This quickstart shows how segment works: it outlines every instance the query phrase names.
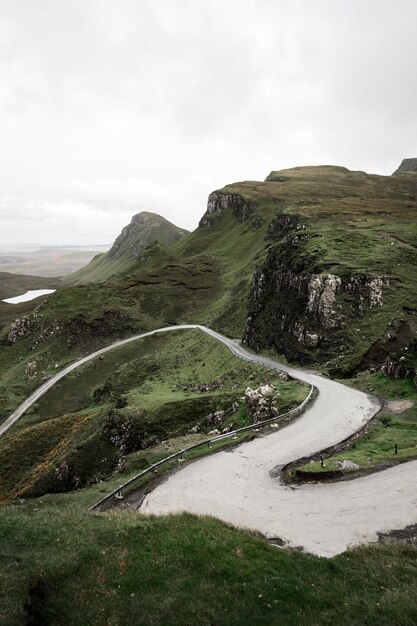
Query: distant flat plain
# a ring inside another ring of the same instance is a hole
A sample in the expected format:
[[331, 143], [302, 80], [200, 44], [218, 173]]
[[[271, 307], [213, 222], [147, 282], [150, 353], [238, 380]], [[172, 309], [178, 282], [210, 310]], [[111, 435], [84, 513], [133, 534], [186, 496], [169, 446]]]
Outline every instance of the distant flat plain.
[[20, 245], [9, 246], [0, 245], [0, 272], [9, 272], [24, 275], [31, 275], [47, 277], [55, 277], [67, 275], [79, 269], [88, 263], [95, 255], [107, 251], [111, 245], [83, 245], [53, 246], [24, 244]]

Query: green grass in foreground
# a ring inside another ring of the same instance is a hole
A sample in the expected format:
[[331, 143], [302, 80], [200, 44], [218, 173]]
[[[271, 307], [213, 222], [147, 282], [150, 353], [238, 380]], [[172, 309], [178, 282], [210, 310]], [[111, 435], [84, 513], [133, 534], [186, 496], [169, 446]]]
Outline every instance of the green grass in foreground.
[[293, 550], [279, 550], [257, 535], [240, 531], [212, 518], [199, 518], [189, 515], [150, 518], [128, 513], [89, 515], [75, 508], [64, 512], [35, 501], [30, 505], [0, 507], [0, 555], [2, 566], [0, 573], [0, 622], [6, 626], [26, 624], [83, 625], [219, 625], [316, 625], [407, 626], [417, 623], [417, 609], [414, 601], [417, 590], [416, 550], [412, 547], [387, 545], [358, 548], [330, 560], [322, 559]]
[[[415, 404], [399, 414], [394, 414], [386, 410], [382, 410], [364, 434], [347, 449], [326, 459], [324, 471], [329, 472], [338, 471], [340, 462], [347, 460], [352, 461], [358, 465], [360, 470], [379, 470], [389, 464], [411, 460], [417, 458], [417, 392], [411, 379], [392, 380], [382, 373], [371, 375], [367, 373], [362, 373], [348, 383], [370, 392], [384, 400], [411, 400]], [[299, 468], [302, 472], [312, 473], [323, 472], [323, 468], [319, 461], [312, 461]], [[395, 450], [395, 444], [397, 444], [397, 454]]]

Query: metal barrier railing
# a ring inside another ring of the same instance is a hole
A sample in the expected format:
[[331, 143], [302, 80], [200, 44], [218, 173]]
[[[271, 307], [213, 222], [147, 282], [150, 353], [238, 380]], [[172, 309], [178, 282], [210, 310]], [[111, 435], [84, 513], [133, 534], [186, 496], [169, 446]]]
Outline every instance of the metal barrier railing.
[[236, 436], [247, 431], [258, 429], [272, 422], [280, 421], [284, 418], [295, 414], [301, 411], [311, 399], [316, 387], [311, 385], [310, 390], [307, 396], [301, 404], [287, 412], [259, 422], [222, 434], [189, 447], [183, 449], [153, 464], [144, 470], [140, 472], [123, 483], [111, 492], [89, 507], [89, 511], [96, 509], [107, 501], [121, 493], [123, 489], [150, 473], [155, 473], [158, 467], [177, 458], [183, 459], [185, 454], [193, 450], [203, 447], [211, 447], [213, 444], [228, 438]]

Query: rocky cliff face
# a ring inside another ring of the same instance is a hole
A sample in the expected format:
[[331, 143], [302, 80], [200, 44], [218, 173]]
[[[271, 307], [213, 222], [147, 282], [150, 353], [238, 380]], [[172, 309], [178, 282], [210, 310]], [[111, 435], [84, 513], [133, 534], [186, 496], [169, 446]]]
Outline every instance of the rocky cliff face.
[[206, 211], [199, 223], [199, 227], [205, 227], [214, 225], [223, 214], [229, 209], [231, 210], [236, 220], [240, 223], [247, 221], [255, 213], [255, 205], [238, 194], [232, 193], [214, 192], [209, 195]]
[[394, 174], [404, 172], [417, 172], [417, 158], [405, 158], [407, 159], [403, 159], [399, 167]]
[[284, 354], [289, 359], [304, 363], [314, 361], [322, 362], [331, 357], [339, 350], [345, 349], [347, 340], [345, 331], [357, 319], [366, 315], [369, 310], [382, 306], [384, 302], [384, 289], [389, 286], [389, 279], [386, 275], [374, 276], [359, 274], [342, 276], [325, 272], [318, 257], [306, 252], [305, 244], [311, 236], [304, 232], [306, 227], [298, 216], [278, 214], [271, 222], [267, 232], [273, 235], [276, 243], [270, 249], [265, 261], [254, 274], [249, 299], [249, 311], [244, 334], [244, 341], [255, 350], [271, 347]]
[[[387, 341], [382, 348], [379, 344], [389, 319], [401, 319], [403, 308], [393, 304], [394, 291], [400, 287], [398, 302], [405, 301], [413, 291], [403, 291], [404, 261], [411, 267], [415, 256], [411, 234], [400, 238], [385, 232], [396, 210], [403, 223], [405, 212], [410, 213], [415, 207], [409, 202], [414, 190], [412, 177], [405, 182], [402, 177], [381, 179], [381, 189], [375, 190], [379, 180], [362, 172], [351, 172], [345, 168], [323, 166], [318, 168], [304, 168], [272, 173], [265, 183], [246, 182], [230, 186], [210, 194], [206, 212], [200, 222], [201, 236], [206, 228], [230, 229], [235, 239], [255, 235], [263, 243], [253, 261], [254, 272], [241, 280], [231, 294], [231, 304], [223, 316], [216, 319], [215, 323], [224, 324], [225, 315], [232, 316], [234, 310], [247, 311], [243, 340], [254, 350], [271, 348], [285, 355], [287, 359], [305, 364], [323, 363], [336, 374], [348, 374], [365, 367], [397, 376], [411, 375], [413, 368], [401, 350], [408, 350], [405, 344], [399, 352]], [[395, 207], [399, 197], [402, 204], [401, 210]]]

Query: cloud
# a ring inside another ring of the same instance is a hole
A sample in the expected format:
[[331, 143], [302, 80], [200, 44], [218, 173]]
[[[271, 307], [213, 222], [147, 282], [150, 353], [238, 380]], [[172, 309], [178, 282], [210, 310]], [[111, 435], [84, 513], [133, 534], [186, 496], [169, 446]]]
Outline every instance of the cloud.
[[194, 228], [204, 211], [208, 192], [238, 179], [263, 179], [271, 170], [305, 164], [334, 163], [388, 175], [404, 156], [415, 156], [417, 79], [415, 71], [417, 56], [414, 35], [417, 7], [414, 0], [360, 2], [356, 0], [295, 0], [289, 4], [268, 0], [210, 0], [158, 0], [129, 0], [90, 2], [83, 0], [3, 0], [0, 9], [0, 134], [4, 148], [0, 153], [0, 241], [31, 240], [40, 233], [33, 225], [37, 219], [51, 243], [63, 241], [111, 241], [133, 213], [143, 210], [159, 212], [183, 227]]

